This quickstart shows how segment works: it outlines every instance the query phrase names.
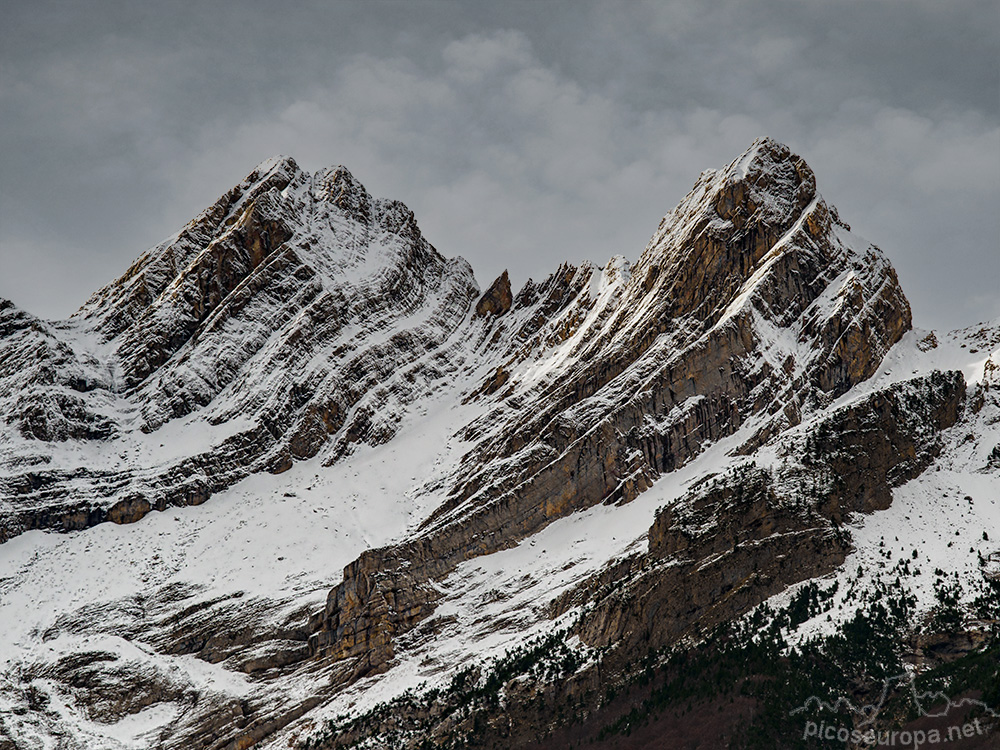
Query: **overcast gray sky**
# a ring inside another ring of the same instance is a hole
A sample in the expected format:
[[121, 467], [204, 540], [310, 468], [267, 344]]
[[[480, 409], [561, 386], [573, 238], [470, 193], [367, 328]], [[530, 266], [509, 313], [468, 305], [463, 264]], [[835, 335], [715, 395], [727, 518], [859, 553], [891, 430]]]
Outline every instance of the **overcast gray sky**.
[[401, 199], [413, 209], [426, 236], [444, 255], [469, 258], [483, 287], [507, 267], [515, 284], [550, 273], [561, 260], [605, 262], [614, 253], [636, 259], [663, 214], [677, 203], [704, 168], [724, 166], [761, 134], [786, 142], [815, 168], [820, 190], [857, 232], [882, 247], [897, 268], [920, 327], [952, 328], [1000, 315], [1000, 6], [995, 0], [781, 0], [725, 2], [400, 1], [334, 2], [22, 2], [3, 0], [0, 44], [0, 295], [43, 317], [65, 317], [147, 248], [176, 230], [269, 155], [288, 153], [309, 171], [342, 162], [376, 195]]

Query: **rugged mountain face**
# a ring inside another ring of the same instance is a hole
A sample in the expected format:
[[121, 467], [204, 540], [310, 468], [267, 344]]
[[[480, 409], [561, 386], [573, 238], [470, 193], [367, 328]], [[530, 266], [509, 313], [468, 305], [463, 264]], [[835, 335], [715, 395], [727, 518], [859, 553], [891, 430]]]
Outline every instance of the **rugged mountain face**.
[[[43, 322], [5, 302], [0, 307], [0, 492], [1, 616], [11, 629], [0, 696], [13, 718], [0, 725], [11, 747], [28, 747], [18, 737], [61, 737], [82, 747], [344, 746], [357, 740], [416, 747], [422, 742], [518, 746], [614, 703], [606, 691], [631, 680], [638, 659], [692, 642], [810, 578], [842, 575], [871, 540], [865, 534], [934, 468], [981, 495], [1000, 488], [995, 377], [1000, 326], [936, 337], [912, 332], [909, 306], [891, 266], [878, 249], [858, 239], [819, 195], [811, 168], [782, 145], [763, 138], [725, 169], [704, 172], [681, 205], [666, 215], [636, 263], [615, 256], [604, 267], [567, 265], [514, 293], [506, 271], [481, 296], [466, 262], [443, 259], [423, 237], [405, 205], [372, 198], [343, 166], [309, 175], [288, 158], [268, 160], [176, 235], [145, 254], [66, 322]], [[997, 546], [972, 525], [958, 534], [969, 555], [941, 565], [966, 575]], [[978, 524], [1000, 521], [993, 503], [977, 505]], [[66, 565], [86, 571], [83, 594], [65, 576]], [[14, 609], [30, 613], [14, 628]]]
[[885, 353], [910, 326], [910, 311], [891, 267], [870, 248], [860, 257], [846, 240], [847, 230], [815, 193], [815, 180], [807, 165], [781, 145], [762, 141], [722, 173], [706, 173], [680, 207], [666, 217], [634, 268], [613, 260], [606, 269], [563, 269], [538, 292], [528, 286], [503, 317], [493, 316], [485, 336], [510, 343], [482, 393], [492, 395], [496, 406], [466, 430], [468, 438], [489, 435], [465, 455], [456, 488], [425, 524], [423, 533], [399, 549], [373, 550], [345, 571], [345, 582], [332, 594], [313, 646], [318, 652], [378, 659], [388, 634], [410, 628], [436, 597], [428, 582], [451, 571], [459, 562], [509, 546], [557, 518], [604, 501], [631, 500], [661, 474], [677, 469], [709, 443], [730, 436], [750, 421], [757, 423], [748, 450], [801, 419], [801, 409], [816, 408], [871, 375]]
[[[133, 522], [153, 508], [198, 503], [253, 472], [284, 472], [294, 460], [313, 457], [337, 434], [336, 453], [358, 441], [383, 442], [394, 434], [393, 413], [420, 394], [429, 378], [439, 378], [448, 363], [437, 364], [426, 355], [444, 350], [478, 291], [467, 263], [444, 260], [422, 236], [410, 211], [399, 202], [374, 200], [343, 166], [309, 176], [285, 158], [267, 161], [180, 232], [138, 259], [125, 275], [95, 294], [68, 322], [49, 326], [8, 305], [4, 310], [6, 454], [4, 539], [30, 528], [78, 529], [105, 520]], [[84, 440], [86, 459], [61, 460], [52, 444]], [[192, 442], [179, 452], [157, 436], [165, 424], [173, 438]]]

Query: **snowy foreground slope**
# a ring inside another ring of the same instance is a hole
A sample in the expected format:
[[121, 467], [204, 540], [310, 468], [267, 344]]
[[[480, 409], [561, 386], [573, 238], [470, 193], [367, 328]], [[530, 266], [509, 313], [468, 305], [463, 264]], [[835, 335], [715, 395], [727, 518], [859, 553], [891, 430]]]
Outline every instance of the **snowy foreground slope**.
[[876, 248], [858, 239], [818, 194], [811, 169], [784, 146], [763, 138], [725, 169], [705, 171], [683, 203], [666, 215], [639, 259], [569, 266], [514, 293], [504, 273], [481, 295], [466, 262], [441, 258], [402, 203], [373, 199], [344, 167], [309, 175], [288, 158], [270, 159], [173, 237], [146, 253], [67, 321], [44, 322], [0, 300], [0, 665], [0, 747], [137, 748], [524, 746], [582, 723], [593, 739], [637, 704], [613, 697], [653, 663], [703, 642], [720, 626], [791, 607], [816, 588], [830, 594], [781, 632], [792, 645], [835, 634], [886, 591], [913, 599], [897, 637], [913, 670], [937, 666], [960, 632], [977, 648], [991, 642], [990, 583], [1000, 570], [1000, 321], [946, 334], [911, 330], [909, 307], [890, 264]]

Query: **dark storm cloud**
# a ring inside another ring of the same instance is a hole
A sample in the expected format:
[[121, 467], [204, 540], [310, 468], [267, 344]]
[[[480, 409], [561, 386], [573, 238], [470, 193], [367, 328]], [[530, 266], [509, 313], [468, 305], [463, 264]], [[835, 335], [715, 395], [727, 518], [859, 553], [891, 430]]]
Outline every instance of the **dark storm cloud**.
[[860, 233], [882, 246], [898, 268], [919, 325], [953, 327], [1000, 314], [997, 198], [1000, 169], [996, 3], [866, 0], [812, 3], [774, 1], [764, 3], [454, 2], [295, 3], [31, 3], [7, 10], [0, 45], [0, 134], [0, 294], [43, 316], [64, 316], [142, 251], [180, 226], [268, 155], [287, 152], [308, 169], [344, 162], [375, 194], [403, 199], [413, 208], [426, 235], [446, 254], [467, 256], [484, 285], [507, 266], [517, 281], [551, 272], [561, 260], [605, 260], [614, 253], [636, 258], [663, 213], [680, 199], [703, 168], [722, 166], [763, 133], [787, 142], [815, 167], [821, 190]]

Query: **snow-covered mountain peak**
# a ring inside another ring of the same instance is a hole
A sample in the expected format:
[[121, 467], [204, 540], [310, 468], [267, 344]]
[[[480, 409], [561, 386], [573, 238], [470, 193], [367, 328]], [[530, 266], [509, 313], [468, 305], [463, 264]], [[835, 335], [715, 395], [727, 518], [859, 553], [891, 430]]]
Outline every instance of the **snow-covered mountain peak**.
[[[758, 140], [740, 156], [723, 169], [705, 171], [679, 205], [665, 216], [647, 246], [644, 256], [650, 262], [669, 260], [699, 263], [697, 241], [702, 237], [729, 236], [733, 239], [745, 239], [751, 250], [764, 245], [754, 240], [762, 231], [768, 238], [779, 239], [804, 213], [809, 213], [821, 199], [817, 196], [815, 175], [805, 161], [786, 146], [768, 138]], [[747, 261], [735, 258], [728, 261], [726, 270], [736, 270]]]
[[322, 199], [339, 208], [353, 220], [366, 224], [371, 223], [372, 198], [361, 182], [357, 180], [347, 168], [341, 165], [320, 170], [312, 176], [319, 195]]
[[282, 154], [276, 154], [261, 161], [249, 174], [245, 181], [254, 182], [271, 173], [276, 171], [280, 171], [290, 175], [294, 174], [299, 168], [297, 163], [293, 157]]
[[[747, 225], [754, 221], [767, 224], [784, 223], [793, 218], [816, 198], [816, 181], [814, 173], [804, 160], [784, 145], [768, 138], [758, 140], [724, 172], [725, 184], [729, 191], [723, 190], [716, 207], [720, 215], [738, 225], [745, 218]], [[745, 209], [749, 215], [743, 217], [741, 209]]]
[[[228, 294], [276, 255], [294, 247], [298, 259], [335, 287], [360, 282], [360, 275], [387, 275], [391, 266], [403, 264], [419, 275], [418, 266], [427, 266], [431, 272], [445, 262], [422, 236], [411, 211], [398, 200], [374, 199], [344, 165], [327, 168], [311, 174], [302, 170], [290, 156], [275, 156], [261, 162], [242, 180], [178, 232], [139, 257], [123, 275], [94, 294], [72, 319], [107, 341], [121, 337], [132, 326], [171, 307], [192, 305], [185, 315], [203, 320]], [[193, 282], [196, 289], [181, 293]]]
[[[93, 493], [114, 505], [121, 500], [121, 483], [106, 480], [122, 471], [121, 455], [143, 454], [150, 446], [144, 437], [174, 423], [174, 431], [199, 433], [194, 454], [166, 449], [146, 458], [145, 480], [134, 479], [126, 516], [135, 519], [151, 507], [198, 501], [242, 476], [261, 470], [284, 471], [297, 459], [311, 458], [334, 436], [343, 445], [389, 439], [401, 415], [360, 406], [378, 388], [380, 406], [390, 397], [405, 401], [424, 385], [416, 374], [422, 355], [444, 343], [464, 319], [479, 289], [466, 261], [445, 259], [422, 237], [412, 213], [399, 201], [374, 199], [343, 166], [308, 175], [286, 156], [265, 161], [174, 236], [139, 257], [125, 274], [99, 291], [70, 320], [50, 326], [28, 325], [25, 315], [5, 315], [13, 327], [4, 340], [6, 360], [12, 365], [3, 415], [14, 428], [10, 439], [27, 462], [52, 462], [51, 441], [92, 440], [97, 453], [83, 494], [58, 481], [45, 493], [66, 527], [80, 497]], [[388, 372], [407, 373], [409, 380], [394, 393], [385, 390]], [[5, 524], [9, 534], [25, 527], [15, 520]], [[171, 441], [165, 437], [151, 447], [165, 447]]]

